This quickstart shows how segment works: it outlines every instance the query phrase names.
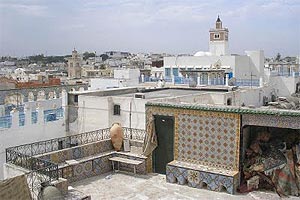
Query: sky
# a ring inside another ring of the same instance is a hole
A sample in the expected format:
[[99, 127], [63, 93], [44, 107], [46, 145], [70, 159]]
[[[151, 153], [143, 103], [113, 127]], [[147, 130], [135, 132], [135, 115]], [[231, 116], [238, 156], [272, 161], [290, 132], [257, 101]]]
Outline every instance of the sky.
[[214, 27], [217, 16], [220, 15], [224, 27], [229, 28], [229, 43], [230, 53], [243, 54], [245, 50], [264, 50], [266, 56], [273, 57], [279, 52], [284, 56], [291, 56], [300, 55], [300, 0], [216, 0], [212, 1], [204, 0], [0, 0], [0, 56], [23, 56], [34, 55], [42, 53], [46, 55], [61, 55], [70, 54], [74, 46], [79, 52], [96, 51], [98, 55], [105, 51], [115, 50], [126, 51], [136, 53], [143, 52], [180, 54], [185, 53], [193, 54], [198, 51], [208, 51], [209, 29]]

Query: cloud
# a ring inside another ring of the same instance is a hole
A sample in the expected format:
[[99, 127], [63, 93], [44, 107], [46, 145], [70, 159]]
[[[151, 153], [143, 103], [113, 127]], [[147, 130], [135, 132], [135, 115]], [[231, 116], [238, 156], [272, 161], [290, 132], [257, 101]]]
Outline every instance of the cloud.
[[[234, 0], [216, 0], [212, 1], [202, 0], [0, 0], [0, 27], [6, 27], [1, 31], [0, 42], [1, 46], [0, 53], [11, 49], [20, 50], [18, 44], [10, 41], [26, 42], [34, 49], [44, 49], [49, 52], [48, 49], [52, 48], [52, 52], [67, 52], [74, 47], [74, 43], [78, 48], [102, 51], [111, 49], [120, 50], [124, 49], [131, 50], [148, 51], [152, 49], [173, 52], [179, 51], [188, 53], [207, 48], [208, 29], [212, 27], [219, 13], [224, 25], [230, 29], [230, 47], [239, 53], [246, 49], [252, 48], [277, 49], [274, 42], [285, 38], [289, 41], [280, 46], [286, 52], [297, 52], [300, 45], [293, 42], [300, 33], [296, 23], [299, 22], [300, 0], [254, 0], [250, 1]], [[250, 40], [244, 38], [255, 38]], [[266, 45], [262, 46], [264, 40]], [[45, 41], [50, 41], [46, 45]], [[26, 47], [21, 51], [26, 51]], [[30, 31], [34, 29], [39, 31]], [[260, 42], [256, 43], [255, 39]]]
[[48, 7], [44, 5], [30, 4], [12, 3], [1, 3], [0, 6], [2, 9], [6, 9], [12, 11], [10, 12], [15, 12], [18, 14], [23, 15], [40, 17], [42, 16], [46, 16]]

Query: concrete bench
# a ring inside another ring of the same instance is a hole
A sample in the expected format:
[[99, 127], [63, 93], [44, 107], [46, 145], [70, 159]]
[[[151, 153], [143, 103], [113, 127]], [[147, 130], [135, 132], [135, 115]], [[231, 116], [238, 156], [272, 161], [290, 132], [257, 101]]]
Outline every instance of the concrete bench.
[[113, 157], [108, 159], [111, 161], [112, 161], [113, 172], [115, 172], [114, 162], [117, 162], [118, 164], [118, 170], [120, 170], [120, 168], [119, 164], [122, 163], [126, 164], [133, 165], [134, 169], [134, 173], [136, 176], [136, 166], [137, 166], [143, 163], [144, 161], [135, 160], [119, 157]]

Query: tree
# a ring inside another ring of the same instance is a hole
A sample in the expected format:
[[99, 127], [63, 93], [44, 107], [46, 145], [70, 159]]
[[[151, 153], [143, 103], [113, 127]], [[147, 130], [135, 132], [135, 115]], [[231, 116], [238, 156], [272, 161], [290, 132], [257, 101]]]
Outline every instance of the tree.
[[95, 57], [95, 53], [91, 52], [92, 53], [86, 52], [84, 53], [83, 54], [83, 59], [86, 60], [91, 57]]
[[108, 59], [110, 57], [106, 54], [102, 54], [99, 56], [103, 59], [101, 60], [104, 61]]
[[275, 61], [280, 61], [281, 59], [281, 54], [279, 53], [278, 52], [275, 58]]

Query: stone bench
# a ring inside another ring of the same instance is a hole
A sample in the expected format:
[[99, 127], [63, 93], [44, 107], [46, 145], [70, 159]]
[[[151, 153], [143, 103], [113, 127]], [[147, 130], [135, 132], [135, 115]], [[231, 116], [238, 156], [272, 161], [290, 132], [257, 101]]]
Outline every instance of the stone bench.
[[[59, 150], [37, 155], [35, 157], [50, 161], [58, 164], [59, 173], [59, 177], [66, 178], [70, 182], [78, 181], [79, 180], [90, 177], [95, 176], [112, 171], [113, 167], [111, 162], [109, 158], [116, 156], [128, 159], [140, 161], [145, 161], [146, 157], [139, 155], [138, 152], [130, 153], [132, 152], [118, 152], [114, 151], [110, 139], [106, 140], [98, 141]], [[139, 174], [146, 174], [146, 161], [144, 163], [136, 167], [136, 172]], [[133, 170], [133, 166], [125, 163], [120, 164], [120, 169], [127, 171]], [[137, 141], [130, 141], [131, 145], [135, 145], [138, 146], [143, 144]]]
[[235, 193], [239, 183], [239, 171], [233, 171], [224, 169], [220, 169], [204, 165], [185, 162], [175, 160], [167, 164], [166, 171], [166, 176], [167, 182], [172, 183], [177, 183], [181, 185], [185, 185], [186, 184], [191, 187], [198, 188], [206, 188], [213, 191], [222, 191], [224, 188], [228, 193], [233, 194]]
[[[133, 163], [139, 163], [139, 165], [135, 165], [133, 168], [137, 174], [146, 174], [146, 163], [145, 161], [146, 157], [132, 154], [124, 152], [108, 151], [110, 152], [106, 152], [88, 157], [83, 158], [74, 160], [68, 165], [68, 161], [64, 163], [59, 164], [59, 171], [60, 177], [66, 178], [70, 182], [72, 182], [95, 176], [106, 173], [112, 171], [114, 167], [111, 162], [110, 159], [114, 157], [117, 157], [124, 160], [129, 160]], [[127, 162], [121, 162], [118, 168], [124, 171], [132, 171], [132, 164]]]

